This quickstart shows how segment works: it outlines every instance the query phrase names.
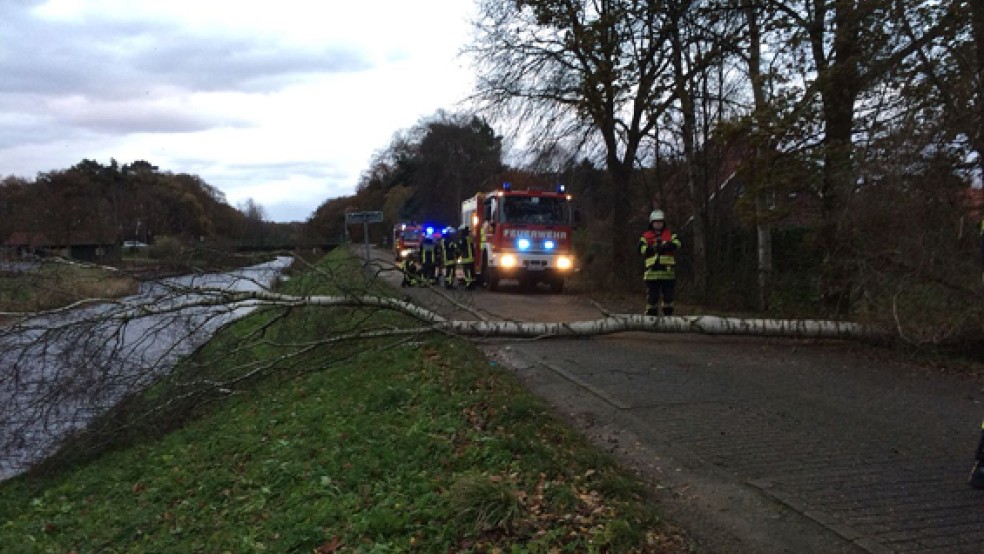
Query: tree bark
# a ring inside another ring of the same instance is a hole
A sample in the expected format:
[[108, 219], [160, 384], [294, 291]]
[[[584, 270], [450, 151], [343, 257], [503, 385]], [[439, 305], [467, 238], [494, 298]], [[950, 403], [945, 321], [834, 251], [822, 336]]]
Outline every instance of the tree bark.
[[698, 299], [706, 295], [708, 282], [706, 253], [705, 222], [706, 204], [706, 193], [697, 184], [695, 132], [697, 127], [695, 107], [683, 62], [684, 47], [681, 29], [683, 14], [678, 12], [673, 16], [671, 37], [676, 97], [679, 101], [682, 114], [682, 140], [685, 160], [687, 188], [693, 208], [693, 238], [690, 247], [693, 253], [693, 265], [694, 283]]
[[769, 108], [766, 99], [764, 80], [761, 70], [761, 37], [758, 16], [758, 7], [751, 0], [746, 0], [743, 7], [748, 28], [749, 46], [748, 71], [754, 102], [754, 119], [753, 142], [755, 146], [755, 155], [752, 161], [752, 193], [754, 197], [757, 246], [758, 288], [758, 310], [763, 311], [768, 309], [771, 293], [772, 271], [772, 241], [771, 226], [768, 222], [765, 196], [769, 191], [763, 173], [760, 169], [765, 157], [771, 157], [768, 144], [762, 145], [762, 139], [769, 131], [769, 119], [766, 115]]
[[980, 178], [984, 179], [984, 2], [977, 0], [970, 0], [972, 34], [975, 47], [975, 69], [976, 77], [974, 81], [976, 88], [974, 95], [976, 102], [976, 119], [973, 131], [974, 139], [974, 147], [977, 151], [977, 160]]
[[301, 297], [259, 291], [229, 294], [227, 301], [237, 306], [250, 307], [266, 306], [359, 307], [382, 308], [401, 312], [429, 325], [428, 330], [475, 337], [565, 338], [595, 336], [631, 331], [669, 333], [692, 333], [718, 335], [744, 335], [807, 338], [848, 339], [886, 339], [890, 335], [885, 331], [851, 322], [824, 320], [753, 319], [712, 316], [678, 316], [656, 317], [633, 314], [614, 314], [595, 320], [544, 323], [533, 322], [473, 320], [449, 320], [432, 311], [407, 301], [386, 297], [364, 296], [323, 296]]

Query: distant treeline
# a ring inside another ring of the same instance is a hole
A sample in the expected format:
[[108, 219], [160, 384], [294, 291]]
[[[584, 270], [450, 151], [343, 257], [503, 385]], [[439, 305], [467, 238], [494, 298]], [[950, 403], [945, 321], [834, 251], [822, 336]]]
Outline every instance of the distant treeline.
[[121, 165], [113, 159], [108, 166], [87, 159], [67, 169], [41, 173], [33, 180], [10, 176], [0, 181], [0, 242], [7, 243], [14, 237], [39, 237], [51, 244], [68, 245], [83, 242], [99, 244], [121, 244], [125, 241], [152, 243], [160, 237], [170, 237], [187, 243], [208, 241], [213, 244], [227, 244], [234, 248], [251, 245], [261, 247], [272, 244], [298, 244], [301, 240], [301, 224], [281, 224], [264, 221], [262, 207], [249, 200], [241, 209], [229, 205], [223, 193], [196, 175], [163, 171], [149, 162], [140, 160]]

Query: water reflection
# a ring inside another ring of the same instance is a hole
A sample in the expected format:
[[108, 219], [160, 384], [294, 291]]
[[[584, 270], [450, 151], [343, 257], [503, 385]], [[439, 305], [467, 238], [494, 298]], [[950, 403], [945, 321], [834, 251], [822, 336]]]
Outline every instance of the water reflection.
[[66, 434], [82, 428], [95, 416], [104, 412], [123, 397], [139, 390], [209, 339], [216, 330], [255, 309], [257, 303], [250, 301], [229, 304], [221, 293], [266, 290], [292, 261], [290, 257], [279, 257], [274, 261], [223, 274], [206, 274], [169, 279], [143, 285], [139, 294], [115, 302], [32, 318], [0, 331], [0, 479], [5, 479], [24, 471], [51, 451]]

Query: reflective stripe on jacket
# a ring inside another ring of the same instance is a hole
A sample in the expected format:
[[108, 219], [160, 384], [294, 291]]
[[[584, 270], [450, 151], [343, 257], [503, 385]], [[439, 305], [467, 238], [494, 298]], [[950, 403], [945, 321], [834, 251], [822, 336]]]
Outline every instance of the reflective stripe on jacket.
[[442, 238], [441, 241], [441, 249], [443, 265], [446, 266], [456, 265], [456, 247], [455, 243], [449, 240]]
[[474, 239], [469, 235], [462, 238], [459, 243], [459, 251], [461, 258], [461, 263], [470, 263], [474, 261]]
[[437, 250], [435, 244], [423, 244], [420, 249], [421, 263], [436, 263], [436, 258]]
[[639, 241], [639, 252], [645, 259], [645, 267], [644, 280], [674, 279], [675, 255], [676, 250], [682, 245], [677, 235], [664, 228], [659, 234], [651, 229], [644, 232]]

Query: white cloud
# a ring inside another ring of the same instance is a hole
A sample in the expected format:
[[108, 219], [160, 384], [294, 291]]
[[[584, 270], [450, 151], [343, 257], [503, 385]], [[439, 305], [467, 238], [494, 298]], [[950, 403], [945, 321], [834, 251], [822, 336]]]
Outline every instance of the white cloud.
[[7, 2], [0, 3], [0, 74], [0, 174], [31, 176], [38, 172], [65, 168], [84, 159], [129, 161], [144, 159], [168, 171], [195, 173], [223, 191], [233, 205], [253, 197], [277, 220], [303, 220], [327, 198], [353, 193], [360, 173], [366, 168], [373, 152], [386, 146], [394, 133], [441, 109], [454, 110], [472, 83], [465, 63], [455, 55], [467, 39], [468, 0], [371, 0], [351, 3], [292, 0], [264, 3], [220, 1], [52, 0], [45, 2]]

